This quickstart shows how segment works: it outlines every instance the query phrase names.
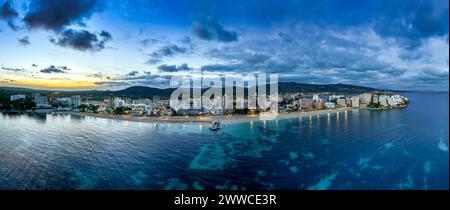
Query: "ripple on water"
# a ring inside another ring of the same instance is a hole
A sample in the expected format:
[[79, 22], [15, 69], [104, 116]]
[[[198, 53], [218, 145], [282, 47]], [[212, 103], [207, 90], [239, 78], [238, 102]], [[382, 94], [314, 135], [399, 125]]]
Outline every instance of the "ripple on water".
[[431, 170], [431, 161], [426, 161], [424, 165], [424, 171], [427, 176], [430, 172]]
[[167, 180], [167, 184], [164, 189], [167, 190], [186, 190], [188, 188], [187, 184], [186, 184], [182, 182], [177, 178], [172, 178]]
[[301, 154], [306, 158], [309, 158], [310, 159], [314, 158], [314, 154], [311, 152], [305, 152]]
[[290, 159], [292, 159], [293, 160], [298, 158], [298, 153], [296, 152], [291, 152], [289, 153]]
[[140, 171], [136, 173], [132, 175], [131, 174], [131, 178], [134, 184], [137, 185], [142, 185], [147, 177], [147, 175], [141, 171]]
[[320, 180], [316, 185], [311, 186], [306, 189], [310, 190], [325, 190], [329, 188], [333, 183], [333, 182], [338, 174], [338, 172], [333, 172], [333, 173], [321, 179]]
[[290, 167], [289, 168], [292, 173], [297, 173], [298, 171], [298, 167], [294, 166], [292, 166]]
[[399, 183], [398, 186], [399, 189], [410, 189], [414, 187], [414, 182], [412, 178], [412, 176], [413, 175], [409, 174], [408, 175], [406, 178], [406, 182]]
[[196, 180], [192, 185], [195, 190], [204, 190], [204, 187], [200, 185]]
[[226, 163], [225, 152], [224, 148], [218, 145], [211, 145], [207, 144], [207, 145], [202, 146], [198, 155], [191, 161], [189, 169], [202, 170], [223, 170]]
[[442, 137], [441, 137], [439, 142], [438, 144], [438, 148], [443, 151], [447, 152], [448, 150], [448, 146], [444, 141]]

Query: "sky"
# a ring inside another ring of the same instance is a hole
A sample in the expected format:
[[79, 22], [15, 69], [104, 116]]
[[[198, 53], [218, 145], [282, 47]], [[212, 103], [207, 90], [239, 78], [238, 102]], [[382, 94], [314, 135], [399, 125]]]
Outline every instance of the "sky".
[[341, 83], [379, 88], [409, 90], [449, 90], [449, 0], [277, 0], [144, 0], [0, 0], [0, 86], [24, 87], [42, 89], [75, 90], [115, 90], [137, 85], [164, 88], [168, 87], [172, 75], [188, 75], [195, 69], [200, 69], [206, 74], [232, 75], [258, 73], [279, 74], [279, 81], [313, 84], [332, 84]]

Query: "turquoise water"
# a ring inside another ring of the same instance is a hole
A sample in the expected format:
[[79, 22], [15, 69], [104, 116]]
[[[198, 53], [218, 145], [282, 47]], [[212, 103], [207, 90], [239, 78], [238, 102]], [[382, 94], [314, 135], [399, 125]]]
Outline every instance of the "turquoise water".
[[86, 117], [64, 116], [53, 116], [37, 117], [10, 115], [0, 115], [0, 189], [314, 189], [448, 189], [449, 170], [448, 103], [448, 93], [406, 94], [412, 102], [408, 108], [388, 111], [371, 111], [365, 110], [342, 112], [337, 114], [298, 118], [274, 121], [228, 124], [218, 132], [209, 132], [208, 125], [197, 123], [144, 123]]

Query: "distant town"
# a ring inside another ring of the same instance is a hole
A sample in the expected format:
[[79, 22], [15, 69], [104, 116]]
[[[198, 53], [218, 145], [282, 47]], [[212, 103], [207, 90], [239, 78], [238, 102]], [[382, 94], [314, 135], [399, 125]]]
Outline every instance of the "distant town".
[[[0, 103], [0, 111], [12, 113], [49, 114], [75, 114], [104, 117], [106, 116], [118, 118], [137, 117], [155, 117], [159, 118], [181, 116], [185, 117], [204, 116], [237, 115], [255, 115], [261, 112], [268, 111], [258, 108], [249, 108], [247, 99], [244, 100], [244, 109], [224, 109], [223, 103], [208, 109], [192, 109], [192, 104], [199, 102], [191, 99], [191, 104], [176, 110], [170, 107], [169, 100], [156, 95], [149, 98], [132, 98], [112, 96], [100, 98], [96, 98], [79, 95], [75, 95], [68, 97], [57, 97], [58, 94], [44, 95], [40, 93], [33, 93], [31, 94], [20, 94], [10, 95], [9, 100], [3, 99]], [[308, 93], [297, 92], [299, 93], [288, 93], [280, 94], [278, 100], [279, 104], [278, 108], [280, 113], [300, 112], [308, 112], [312, 111], [356, 108], [382, 110], [405, 107], [409, 102], [408, 98], [397, 94], [377, 92], [369, 92], [358, 94], [352, 94]]]

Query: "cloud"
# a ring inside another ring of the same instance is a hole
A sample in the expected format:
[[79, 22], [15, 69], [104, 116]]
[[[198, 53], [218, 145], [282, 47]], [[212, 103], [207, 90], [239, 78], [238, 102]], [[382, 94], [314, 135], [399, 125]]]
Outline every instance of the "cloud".
[[193, 69], [189, 67], [188, 66], [186, 63], [183, 63], [183, 64], [179, 66], [173, 65], [166, 65], [166, 64], [158, 66], [157, 69], [164, 72], [170, 72], [187, 71]]
[[162, 59], [159, 59], [151, 58], [147, 60], [146, 64], [154, 65], [159, 63], [162, 62]]
[[18, 12], [14, 9], [9, 1], [5, 1], [7, 2], [4, 2], [0, 9], [0, 18], [1, 20], [5, 20], [8, 26], [14, 31], [17, 31], [21, 28], [14, 23], [15, 20], [18, 16]]
[[374, 29], [380, 36], [394, 38], [407, 45], [410, 49], [414, 49], [420, 45], [424, 39], [436, 36], [443, 36], [448, 34], [449, 26], [448, 22], [449, 18], [449, 2], [447, 1], [435, 0], [437, 1], [405, 1], [388, 3], [389, 7], [385, 7], [384, 15], [377, 19], [374, 25]]
[[28, 28], [42, 28], [42, 29], [58, 31], [63, 29], [66, 26], [76, 23], [82, 24], [84, 19], [90, 16], [95, 10], [97, 6], [97, 0], [35, 0], [30, 4], [28, 13], [25, 16], [23, 20]]
[[111, 34], [109, 32], [105, 31], [100, 31], [102, 32], [98, 35], [101, 37], [102, 37], [104, 42], [111, 41], [113, 38]]
[[96, 85], [105, 86], [111, 87], [122, 86], [126, 86], [130, 85], [129, 83], [125, 82], [120, 82], [108, 81], [106, 82], [95, 82]]
[[26, 70], [22, 68], [23, 69], [17, 68], [13, 68], [5, 67], [1, 67], [2, 70], [10, 71], [17, 72], [22, 72]]
[[103, 31], [98, 35], [90, 32], [86, 30], [81, 30], [67, 29], [63, 31], [55, 38], [54, 37], [50, 39], [50, 42], [56, 45], [64, 47], [68, 47], [76, 50], [83, 51], [100, 51], [104, 49], [106, 43], [112, 39], [111, 35], [107, 32]]
[[153, 87], [166, 88], [169, 86], [172, 75], [150, 74], [150, 72], [147, 72], [147, 73], [134, 76], [130, 76], [127, 74], [114, 78], [109, 78], [111, 79], [111, 83], [106, 83], [111, 85], [112, 86], [122, 86], [126, 85], [133, 86], [149, 86]]
[[140, 73], [137, 71], [132, 71], [128, 73], [127, 76], [135, 76]]
[[144, 39], [139, 42], [145, 47], [147, 47], [147, 46], [156, 44], [160, 42], [160, 40], [153, 38], [146, 38], [148, 39]]
[[150, 54], [152, 58], [159, 58], [172, 56], [176, 54], [182, 54], [186, 52], [186, 48], [178, 46], [174, 44], [168, 44], [170, 45], [166, 45]]
[[18, 39], [19, 44], [23, 46], [26, 46], [31, 44], [29, 40], [29, 38], [30, 37], [26, 36], [20, 39]]
[[87, 75], [87, 77], [98, 78], [99, 79], [103, 79], [104, 75], [100, 72], [99, 73], [91, 74]]
[[[392, 39], [381, 36], [369, 26], [346, 29], [330, 29], [304, 23], [290, 23], [279, 26], [278, 30], [283, 31], [283, 36], [278, 32], [259, 38], [242, 40], [238, 45], [232, 45], [220, 46], [204, 51], [203, 56], [210, 60], [200, 68], [205, 71], [224, 73], [247, 73], [258, 72], [279, 74], [280, 81], [290, 81], [306, 83], [344, 83], [384, 88], [398, 89], [402, 87], [414, 88], [414, 81], [423, 88], [441, 86], [448, 86], [448, 37], [427, 38], [416, 50], [412, 51], [406, 46]], [[431, 72], [423, 69], [434, 69]], [[286, 37], [291, 37], [287, 42]]]
[[199, 38], [205, 40], [210, 41], [229, 42], [238, 41], [238, 36], [237, 32], [229, 30], [227, 30], [215, 20], [211, 18], [208, 18], [204, 20], [195, 24], [193, 29], [194, 35], [195, 35]]
[[42, 73], [50, 73], [48, 74], [57, 73], [66, 73], [67, 70], [71, 70], [68, 67], [64, 66], [58, 67], [54, 67], [56, 66], [52, 65], [48, 67], [39, 71]]
[[1, 7], [0, 14], [0, 19], [10, 20], [18, 17], [18, 13], [11, 5], [9, 1], [5, 1]]
[[161, 62], [163, 58], [167, 57], [171, 57], [180, 54], [185, 54], [188, 50], [187, 48], [173, 44], [167, 44], [147, 55], [151, 56], [150, 57], [150, 59], [148, 59], [146, 63], [152, 65], [157, 64]]

